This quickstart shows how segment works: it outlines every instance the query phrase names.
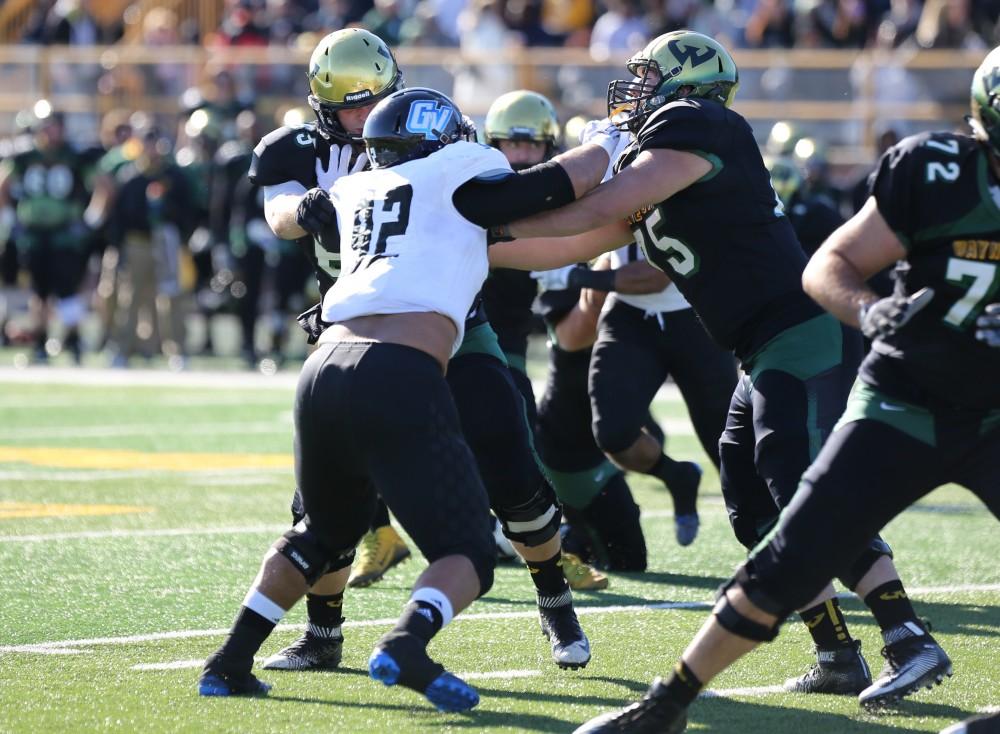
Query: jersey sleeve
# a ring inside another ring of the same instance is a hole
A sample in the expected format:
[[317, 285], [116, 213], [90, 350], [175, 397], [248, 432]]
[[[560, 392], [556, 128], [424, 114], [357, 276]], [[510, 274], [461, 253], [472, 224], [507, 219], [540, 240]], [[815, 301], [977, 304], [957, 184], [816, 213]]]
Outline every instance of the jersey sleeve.
[[638, 151], [657, 149], [669, 149], [685, 151], [713, 152], [717, 145], [716, 140], [722, 126], [715, 124], [711, 114], [714, 110], [705, 108], [695, 100], [679, 100], [669, 104], [657, 111], [643, 127], [637, 137]]
[[915, 212], [913, 208], [917, 203], [915, 189], [920, 179], [920, 165], [918, 149], [922, 136], [906, 139], [884, 153], [869, 180], [869, 195], [875, 198], [879, 212], [889, 226], [907, 248], [911, 245], [913, 232], [915, 228], [913, 219]]
[[[546, 274], [539, 274], [540, 285], [544, 288], [539, 295], [537, 301], [539, 311], [547, 327], [553, 330], [578, 303], [581, 289], [572, 287], [552, 288], [546, 288]], [[574, 265], [562, 270], [585, 266]], [[565, 273], [561, 279], [565, 282]]]
[[307, 189], [315, 187], [317, 183], [315, 170], [317, 154], [313, 137], [309, 128], [303, 127], [282, 127], [263, 137], [254, 149], [248, 174], [252, 183], [261, 186], [271, 186], [295, 180]]
[[508, 223], [544, 211], [557, 208], [572, 202], [575, 198], [572, 183], [565, 171], [559, 164], [551, 161], [517, 173], [510, 172], [505, 177], [486, 180], [474, 179], [465, 183], [454, 192], [453, 203], [460, 214], [471, 222], [485, 228]]

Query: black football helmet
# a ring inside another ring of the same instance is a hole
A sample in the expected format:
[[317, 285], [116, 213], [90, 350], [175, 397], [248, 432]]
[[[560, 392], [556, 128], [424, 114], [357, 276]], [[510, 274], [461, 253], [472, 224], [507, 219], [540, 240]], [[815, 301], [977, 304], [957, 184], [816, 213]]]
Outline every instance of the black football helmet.
[[378, 103], [366, 120], [362, 135], [372, 167], [376, 169], [385, 168], [429, 155], [447, 145], [460, 140], [475, 141], [475, 129], [470, 120], [464, 116], [452, 100], [444, 94], [428, 88], [414, 87], [395, 92]]

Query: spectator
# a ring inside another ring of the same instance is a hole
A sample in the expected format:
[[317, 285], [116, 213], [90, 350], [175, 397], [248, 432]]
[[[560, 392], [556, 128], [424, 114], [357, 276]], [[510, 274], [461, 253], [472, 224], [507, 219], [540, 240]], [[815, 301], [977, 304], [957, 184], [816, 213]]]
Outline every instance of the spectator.
[[503, 7], [503, 18], [508, 28], [520, 34], [523, 45], [530, 46], [560, 46], [565, 39], [561, 36], [550, 33], [542, 26], [542, 0], [506, 0]]
[[[472, 0], [473, 4], [462, 13], [459, 19], [460, 37], [460, 49], [474, 53], [494, 52], [498, 55], [502, 55], [518, 45], [518, 38], [504, 24], [496, 0]], [[462, 108], [486, 108], [499, 96], [515, 86], [514, 70], [509, 63], [499, 61], [494, 63], [463, 66], [456, 71], [453, 100]]]
[[650, 36], [650, 29], [641, 14], [642, 8], [639, 0], [608, 0], [608, 10], [596, 20], [591, 36], [590, 51], [592, 58], [598, 61], [605, 61], [611, 58], [629, 54], [638, 48], [642, 48]]
[[911, 38], [915, 32], [921, 15], [922, 5], [920, 0], [892, 0], [890, 9], [879, 25], [876, 42], [878, 46], [885, 48], [896, 48]]
[[[142, 31], [142, 44], [147, 48], [179, 44], [178, 19], [176, 12], [163, 7], [154, 7], [144, 17]], [[180, 64], [164, 62], [142, 67], [145, 73], [148, 92], [170, 96], [178, 96], [185, 87], [186, 67]]]
[[757, 4], [747, 21], [744, 34], [746, 45], [752, 48], [792, 48], [795, 44], [795, 14], [790, 0], [760, 0]]
[[860, 48], [866, 45], [869, 35], [869, 14], [864, 0], [822, 0], [810, 12], [810, 19], [813, 30], [821, 45], [836, 48]]
[[456, 46], [456, 42], [441, 29], [435, 6], [431, 0], [421, 0], [415, 7], [412, 15], [404, 21], [400, 31], [400, 45], [409, 46], [438, 47]]
[[404, 21], [401, 0], [375, 0], [373, 8], [368, 11], [362, 19], [361, 25], [372, 32], [390, 46], [398, 46], [400, 41], [400, 32]]
[[916, 42], [922, 48], [943, 48], [969, 50], [983, 50], [987, 48], [986, 44], [973, 28], [969, 0], [926, 0], [916, 31]]

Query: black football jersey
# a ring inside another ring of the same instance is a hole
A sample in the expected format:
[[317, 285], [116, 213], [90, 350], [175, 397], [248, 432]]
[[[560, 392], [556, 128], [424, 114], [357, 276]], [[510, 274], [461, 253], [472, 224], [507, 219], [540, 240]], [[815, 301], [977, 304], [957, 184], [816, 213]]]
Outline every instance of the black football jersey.
[[879, 212], [907, 249], [906, 265], [898, 271], [896, 290], [909, 295], [928, 285], [936, 291], [932, 301], [892, 337], [877, 340], [862, 366], [862, 379], [891, 395], [920, 404], [976, 410], [1000, 408], [1000, 351], [974, 339], [975, 321], [989, 303], [1000, 301], [1000, 183], [991, 171], [985, 149], [971, 137], [947, 133], [926, 133], [907, 138], [885, 153], [871, 179], [871, 194], [877, 201]]
[[740, 115], [719, 104], [701, 99], [684, 99], [667, 104], [651, 116], [615, 165], [618, 171], [643, 151], [661, 148], [692, 152], [711, 162], [714, 168], [702, 179], [664, 201], [629, 216], [635, 238], [650, 262], [667, 273], [695, 310], [713, 339], [745, 360], [781, 331], [821, 314], [821, 309], [802, 291], [801, 276], [807, 259], [772, 187], [750, 126]]
[[[291, 128], [286, 126], [273, 131], [262, 138], [253, 151], [248, 175], [251, 183], [262, 187], [276, 185], [292, 181], [300, 183], [307, 190], [317, 186], [316, 167], [318, 160], [326, 167], [329, 163], [330, 149], [329, 143], [317, 131], [313, 122]], [[316, 275], [321, 295], [325, 294], [340, 275], [339, 236], [334, 227], [328, 232], [323, 232], [317, 239], [307, 236], [297, 240], [312, 265]]]
[[487, 316], [497, 335], [502, 350], [506, 353], [524, 355], [527, 351], [527, 343], [533, 319], [532, 306], [537, 293], [537, 282], [528, 271], [499, 268], [491, 271], [481, 292]]

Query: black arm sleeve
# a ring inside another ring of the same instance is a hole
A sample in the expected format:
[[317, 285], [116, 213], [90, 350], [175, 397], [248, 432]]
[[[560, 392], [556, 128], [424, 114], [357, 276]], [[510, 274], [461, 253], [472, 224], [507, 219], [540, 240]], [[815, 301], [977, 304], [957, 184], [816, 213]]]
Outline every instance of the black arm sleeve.
[[556, 162], [550, 161], [495, 181], [473, 179], [460, 186], [453, 195], [453, 202], [459, 213], [471, 222], [483, 228], [504, 224], [571, 203], [575, 198], [572, 182], [563, 168]]
[[592, 270], [588, 268], [577, 268], [569, 272], [568, 281], [568, 288], [587, 288], [600, 291], [609, 292], [614, 290], [615, 282], [615, 270]]

